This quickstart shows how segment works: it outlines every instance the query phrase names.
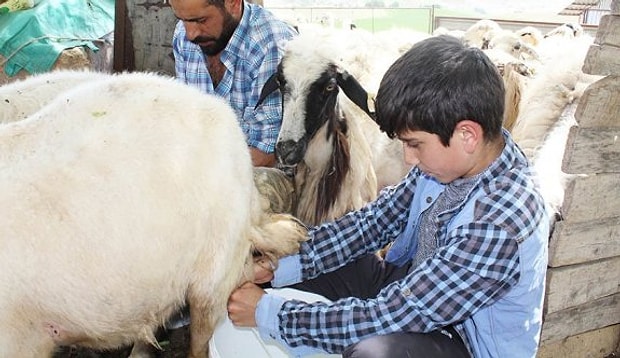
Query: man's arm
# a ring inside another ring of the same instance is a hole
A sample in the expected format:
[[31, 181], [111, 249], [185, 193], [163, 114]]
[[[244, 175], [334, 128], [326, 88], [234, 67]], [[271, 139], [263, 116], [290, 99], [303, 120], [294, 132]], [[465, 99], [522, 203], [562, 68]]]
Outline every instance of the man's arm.
[[251, 156], [252, 162], [254, 166], [271, 167], [275, 166], [276, 160], [274, 153], [267, 153], [253, 147], [249, 147]]

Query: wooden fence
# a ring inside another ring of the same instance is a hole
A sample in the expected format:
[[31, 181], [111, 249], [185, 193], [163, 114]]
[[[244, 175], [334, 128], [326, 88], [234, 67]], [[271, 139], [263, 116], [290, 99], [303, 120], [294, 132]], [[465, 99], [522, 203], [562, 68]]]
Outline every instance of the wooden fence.
[[595, 40], [588, 53], [583, 68], [584, 73], [606, 76], [589, 86], [580, 100], [575, 116], [579, 125], [571, 129], [562, 166], [566, 173], [587, 174], [575, 180], [567, 189], [562, 209], [564, 219], [558, 223], [550, 242], [550, 255], [540, 357], [602, 358], [618, 350], [620, 338], [620, 0], [613, 0], [611, 14], [602, 17]]

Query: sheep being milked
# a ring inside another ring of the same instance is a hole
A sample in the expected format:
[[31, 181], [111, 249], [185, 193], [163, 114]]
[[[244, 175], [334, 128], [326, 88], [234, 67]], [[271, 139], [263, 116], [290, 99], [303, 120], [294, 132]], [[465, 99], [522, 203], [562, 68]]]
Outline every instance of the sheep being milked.
[[60, 70], [45, 73], [25, 79], [9, 83], [0, 87], [0, 123], [6, 123], [23, 119], [34, 113], [56, 97], [60, 93], [64, 91], [86, 82], [105, 78], [108, 74], [92, 71]]
[[305, 228], [291, 215], [267, 213], [253, 180], [253, 170], [245, 139], [232, 110], [224, 101], [169, 79], [150, 74], [137, 73], [107, 76], [83, 83], [61, 93], [27, 118], [0, 125], [0, 202], [4, 203], [0, 223], [0, 353], [0, 357], [49, 357], [57, 346], [75, 345], [99, 349], [111, 349], [135, 343], [158, 345], [153, 333], [188, 301], [192, 319], [190, 326], [190, 357], [206, 357], [208, 342], [216, 325], [226, 315], [226, 303], [231, 291], [241, 283], [253, 279], [253, 252], [259, 252], [273, 259], [296, 252], [305, 235]]

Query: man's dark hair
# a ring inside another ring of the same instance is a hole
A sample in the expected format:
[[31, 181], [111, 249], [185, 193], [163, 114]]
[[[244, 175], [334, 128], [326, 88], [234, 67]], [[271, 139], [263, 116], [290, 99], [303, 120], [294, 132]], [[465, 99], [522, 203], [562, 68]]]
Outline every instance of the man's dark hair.
[[480, 49], [468, 47], [457, 38], [447, 35], [433, 37], [420, 41], [394, 62], [385, 74], [381, 82], [376, 99], [376, 117], [381, 129], [392, 138], [407, 130], [421, 130], [438, 135], [442, 143], [447, 146], [457, 123], [463, 120], [471, 120], [480, 124], [486, 140], [491, 140], [501, 135], [504, 107], [504, 83], [495, 65]]
[[217, 7], [220, 8], [224, 8], [224, 6], [225, 0], [206, 0], [206, 2], [208, 5], [212, 5]]

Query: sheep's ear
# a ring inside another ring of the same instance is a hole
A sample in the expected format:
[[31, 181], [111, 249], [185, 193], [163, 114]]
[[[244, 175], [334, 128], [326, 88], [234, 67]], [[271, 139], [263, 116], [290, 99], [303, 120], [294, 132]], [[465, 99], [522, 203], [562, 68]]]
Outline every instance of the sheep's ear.
[[540, 57], [539, 57], [538, 53], [535, 48], [528, 44], [524, 43], [520, 46], [525, 49], [525, 52], [531, 56], [534, 59], [538, 61], [540, 61]]
[[263, 86], [257, 103], [255, 107], [256, 110], [259, 106], [260, 106], [267, 96], [268, 96], [272, 93], [280, 88], [280, 83], [278, 79], [278, 72], [274, 72], [276, 73], [272, 74]]
[[338, 70], [337, 73], [337, 82], [340, 87], [348, 98], [365, 112], [371, 118], [375, 121], [374, 106], [374, 101], [357, 80], [346, 71]]

